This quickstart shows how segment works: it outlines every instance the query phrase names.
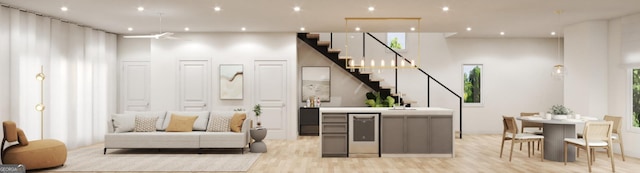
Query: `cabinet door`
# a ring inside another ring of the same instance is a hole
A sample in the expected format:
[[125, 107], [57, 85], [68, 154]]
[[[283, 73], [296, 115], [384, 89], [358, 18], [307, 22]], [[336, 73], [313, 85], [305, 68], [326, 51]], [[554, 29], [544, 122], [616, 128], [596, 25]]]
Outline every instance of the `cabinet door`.
[[432, 116], [429, 123], [430, 131], [430, 152], [435, 154], [444, 153], [449, 154], [453, 152], [453, 129], [452, 118], [449, 116]]
[[322, 155], [325, 156], [346, 156], [348, 155], [347, 144], [347, 134], [323, 134], [322, 137]]
[[382, 153], [388, 153], [386, 154], [395, 153], [405, 153], [404, 144], [405, 144], [404, 137], [404, 116], [383, 116], [381, 122], [382, 124], [380, 129], [382, 134], [381, 145]]
[[[406, 131], [407, 137], [406, 141], [407, 153], [429, 153], [429, 126], [427, 126], [429, 123], [429, 116], [407, 116], [406, 123], [405, 122], [406, 127]], [[437, 139], [439, 138], [434, 138]]]
[[299, 121], [300, 125], [319, 125], [319, 109], [317, 108], [300, 108], [299, 117]]

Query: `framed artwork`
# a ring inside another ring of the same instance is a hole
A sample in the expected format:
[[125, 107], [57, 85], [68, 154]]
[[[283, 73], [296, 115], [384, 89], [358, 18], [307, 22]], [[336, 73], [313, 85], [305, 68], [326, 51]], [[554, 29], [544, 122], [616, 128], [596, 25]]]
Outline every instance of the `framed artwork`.
[[482, 95], [482, 76], [483, 64], [462, 64], [463, 82], [463, 105], [468, 106], [483, 106]]
[[387, 34], [387, 38], [386, 45], [398, 52], [406, 52], [406, 33], [402, 32], [388, 32]]
[[243, 64], [221, 64], [219, 69], [220, 69], [219, 85], [220, 93], [220, 99], [243, 99]]
[[324, 102], [328, 102], [330, 101], [331, 85], [330, 67], [326, 66], [324, 67], [302, 67], [302, 86], [301, 90], [302, 92], [302, 96], [301, 100], [304, 102], [309, 98], [314, 96], [316, 97], [320, 97], [320, 100]]

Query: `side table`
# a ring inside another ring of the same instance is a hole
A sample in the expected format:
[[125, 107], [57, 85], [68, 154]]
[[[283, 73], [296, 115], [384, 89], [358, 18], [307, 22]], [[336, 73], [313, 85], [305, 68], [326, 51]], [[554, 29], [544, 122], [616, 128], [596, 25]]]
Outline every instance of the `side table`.
[[266, 137], [267, 133], [267, 129], [265, 128], [254, 128], [250, 130], [250, 134], [251, 138], [255, 140], [250, 146], [250, 152], [255, 153], [265, 153], [267, 152], [267, 148], [265, 143], [262, 140]]

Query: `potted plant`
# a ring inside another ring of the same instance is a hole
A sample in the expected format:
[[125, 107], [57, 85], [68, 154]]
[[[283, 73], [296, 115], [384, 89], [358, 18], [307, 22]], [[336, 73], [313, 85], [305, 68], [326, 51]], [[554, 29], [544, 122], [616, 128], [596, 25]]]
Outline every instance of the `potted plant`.
[[554, 119], [566, 119], [569, 117], [566, 115], [569, 115], [573, 113], [570, 109], [565, 107], [566, 106], [560, 105], [553, 105], [547, 113], [554, 115]]
[[256, 104], [258, 105], [255, 105], [253, 110], [256, 115], [257, 121], [257, 127], [260, 128], [261, 126], [260, 116], [261, 112], [261, 108], [260, 104]]

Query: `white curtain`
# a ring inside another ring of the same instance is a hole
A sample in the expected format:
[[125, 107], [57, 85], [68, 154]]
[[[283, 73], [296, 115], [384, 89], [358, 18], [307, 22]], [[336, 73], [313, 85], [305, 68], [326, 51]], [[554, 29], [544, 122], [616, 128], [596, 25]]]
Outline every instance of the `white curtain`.
[[2, 121], [11, 120], [16, 122], [25, 132], [30, 140], [40, 139], [40, 113], [33, 109], [40, 100], [40, 85], [35, 76], [43, 65], [46, 76], [44, 84], [44, 104], [46, 108], [44, 114], [44, 138], [50, 138], [63, 141], [69, 149], [84, 146], [103, 141], [107, 129], [106, 124], [108, 114], [115, 113], [116, 97], [116, 35], [46, 17], [38, 16], [34, 14], [4, 7], [0, 7], [0, 27], [0, 33], [9, 33], [0, 35], [0, 46], [3, 42], [8, 44], [8, 49], [4, 48], [0, 55], [0, 62], [10, 62], [10, 70], [1, 70], [2, 73], [10, 73], [10, 75], [0, 74], [0, 82], [9, 81], [9, 88], [0, 88], [4, 92], [9, 91], [10, 95], [9, 103], [0, 102], [2, 108], [8, 104], [9, 111], [0, 111], [0, 113], [9, 112], [11, 116], [2, 116]]

